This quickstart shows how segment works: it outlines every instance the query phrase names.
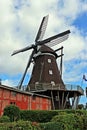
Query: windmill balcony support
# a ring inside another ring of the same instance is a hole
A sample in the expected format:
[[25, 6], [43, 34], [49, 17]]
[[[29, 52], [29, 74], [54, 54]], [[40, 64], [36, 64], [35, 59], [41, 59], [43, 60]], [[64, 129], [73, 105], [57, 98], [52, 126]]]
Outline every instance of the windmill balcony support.
[[[82, 96], [84, 91], [80, 88], [82, 87], [74, 85], [65, 85], [65, 89], [60, 89], [62, 88], [62, 84], [59, 84], [53, 85], [50, 83], [40, 83], [36, 84], [29, 84], [33, 86], [34, 87], [29, 87], [34, 89], [30, 90], [31, 91], [39, 94], [46, 95], [50, 97], [51, 97], [52, 107], [53, 111], [55, 109], [62, 109], [69, 108], [76, 109], [78, 105], [81, 94]], [[70, 102], [70, 99], [72, 99], [72, 102]]]
[[79, 101], [80, 97], [76, 95], [78, 94], [75, 93], [73, 98], [72, 99], [72, 109], [75, 110], [78, 106]]

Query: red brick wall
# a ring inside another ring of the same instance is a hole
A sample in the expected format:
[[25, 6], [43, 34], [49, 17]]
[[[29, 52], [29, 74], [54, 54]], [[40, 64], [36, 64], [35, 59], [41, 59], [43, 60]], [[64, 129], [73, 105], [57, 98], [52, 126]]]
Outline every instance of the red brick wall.
[[25, 94], [18, 92], [17, 92], [10, 90], [2, 88], [0, 88], [0, 115], [4, 114], [3, 113], [4, 108], [8, 105], [13, 104], [14, 104], [20, 108], [20, 109], [27, 110], [50, 110], [51, 108], [51, 103], [50, 99], [43, 97], [37, 96], [33, 96]]

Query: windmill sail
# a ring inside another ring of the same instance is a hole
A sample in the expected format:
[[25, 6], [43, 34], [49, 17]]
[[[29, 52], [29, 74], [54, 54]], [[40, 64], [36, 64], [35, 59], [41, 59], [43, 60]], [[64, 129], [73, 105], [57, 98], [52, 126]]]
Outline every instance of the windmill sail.
[[39, 42], [38, 41], [38, 45], [46, 44], [47, 46], [51, 47], [64, 41], [69, 37], [70, 30], [68, 30], [64, 32], [51, 37], [46, 39]]
[[12, 56], [21, 52], [22, 52], [26, 51], [35, 47], [33, 44], [30, 46], [28, 46], [24, 48], [17, 50], [14, 51], [11, 56]]
[[37, 45], [37, 41], [41, 41], [42, 40], [45, 33], [46, 27], [47, 27], [48, 19], [49, 15], [46, 16], [42, 18], [44, 19], [42, 21], [39, 29], [35, 40], [35, 41]]
[[29, 58], [26, 68], [22, 77], [19, 83], [18, 88], [21, 89], [22, 84], [24, 80], [26, 74], [31, 62], [34, 52], [34, 50], [33, 50]]
[[70, 34], [65, 34], [64, 36], [60, 37], [59, 37], [55, 39], [50, 42], [49, 41], [46, 45], [50, 47], [52, 47], [68, 39], [69, 35]]

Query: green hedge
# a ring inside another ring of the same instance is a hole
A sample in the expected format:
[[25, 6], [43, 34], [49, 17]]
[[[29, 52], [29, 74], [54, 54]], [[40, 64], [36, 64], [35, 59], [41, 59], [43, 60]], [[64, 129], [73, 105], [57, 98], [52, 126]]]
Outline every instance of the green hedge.
[[79, 117], [80, 115], [84, 117], [86, 114], [87, 116], [87, 111], [85, 110], [54, 110], [48, 111], [34, 110], [22, 110], [24, 111], [20, 111], [20, 117], [21, 119], [26, 121], [26, 120], [30, 121], [34, 121], [42, 123], [49, 122], [50, 122], [50, 121], [54, 116], [58, 115], [71, 114], [75, 114], [76, 116], [76, 113]]
[[55, 122], [49, 122], [45, 123], [40, 123], [40, 126], [41, 130], [64, 130], [63, 126], [59, 123]]
[[10, 122], [10, 118], [7, 116], [1, 116], [0, 119], [0, 123]]
[[86, 116], [83, 112], [82, 115], [80, 115], [77, 113], [75, 114], [71, 113], [67, 114], [67, 113], [62, 114], [64, 113], [54, 116], [52, 120], [50, 121], [52, 122], [45, 123], [41, 123], [40, 125], [43, 130], [87, 130], [87, 114]]
[[[85, 110], [54, 110], [50, 111], [30, 110], [20, 110], [20, 117], [21, 121], [19, 121], [11, 123], [4, 123], [6, 124], [2, 123], [0, 125], [0, 130], [11, 129], [14, 130], [18, 129], [22, 130], [22, 129], [26, 130], [30, 129], [31, 130], [35, 129], [33, 130], [87, 130], [87, 111]], [[7, 120], [9, 121], [8, 117], [6, 117], [2, 116], [1, 118], [1, 122], [7, 122]], [[11, 110], [13, 109], [10, 110], [12, 111], [15, 109]], [[11, 114], [10, 112], [9, 114]]]
[[28, 121], [24, 121], [20, 120], [16, 122], [6, 123], [0, 123], [0, 130], [41, 130], [38, 124], [35, 124]]
[[[66, 114], [64, 115], [57, 115], [54, 117], [53, 118], [51, 121], [55, 123], [55, 122], [60, 124], [62, 129], [62, 126], [64, 130], [75, 130], [77, 127], [78, 129], [81, 128], [81, 130], [83, 130], [83, 123], [82, 118], [74, 114]], [[61, 130], [61, 129], [60, 128], [60, 130]]]
[[49, 122], [54, 116], [58, 114], [58, 111], [48, 111], [34, 110], [25, 110], [27, 111], [23, 110], [25, 111], [20, 111], [20, 117], [21, 119], [26, 121], [26, 120], [30, 121], [43, 122]]
[[54, 110], [50, 111], [22, 111], [20, 112], [21, 116], [22, 121], [23, 120], [27, 120], [34, 121], [41, 123], [40, 126], [42, 130], [87, 130], [87, 111], [83, 110], [59, 110], [53, 111]]
[[[4, 110], [4, 117], [3, 115], [0, 119], [0, 122], [10, 122], [9, 121], [10, 118], [10, 121], [16, 121], [20, 119], [21, 120], [23, 121], [19, 121], [15, 123], [15, 122], [12, 123], [14, 124], [6, 123], [6, 126], [4, 123], [0, 124], [0, 130], [3, 130], [8, 128], [8, 130], [9, 130], [11, 126], [12, 128], [12, 130], [21, 129], [23, 128], [25, 130], [29, 129], [33, 130], [31, 129], [38, 130], [87, 130], [87, 111], [85, 110], [69, 110], [71, 109], [67, 110], [53, 110], [49, 111], [41, 110], [19, 110], [16, 106], [10, 105], [12, 106], [7, 106]], [[40, 128], [39, 126], [38, 124], [40, 124]], [[7, 116], [9, 117], [6, 117]]]

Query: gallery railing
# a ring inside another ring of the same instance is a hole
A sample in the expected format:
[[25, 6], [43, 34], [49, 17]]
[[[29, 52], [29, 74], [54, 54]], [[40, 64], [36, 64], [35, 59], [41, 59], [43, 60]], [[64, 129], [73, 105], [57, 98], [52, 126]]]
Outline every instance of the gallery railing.
[[46, 90], [51, 90], [49, 89], [54, 90], [63, 90], [76, 91], [81, 92], [79, 93], [84, 94], [84, 92], [82, 88], [78, 85], [64, 84], [66, 85], [60, 84], [58, 84], [54, 85], [50, 83], [38, 83], [36, 84], [30, 84], [29, 89], [32, 91], [36, 90], [35, 91], [43, 90], [41, 91]]

